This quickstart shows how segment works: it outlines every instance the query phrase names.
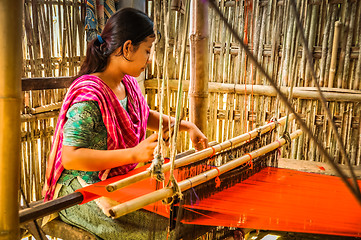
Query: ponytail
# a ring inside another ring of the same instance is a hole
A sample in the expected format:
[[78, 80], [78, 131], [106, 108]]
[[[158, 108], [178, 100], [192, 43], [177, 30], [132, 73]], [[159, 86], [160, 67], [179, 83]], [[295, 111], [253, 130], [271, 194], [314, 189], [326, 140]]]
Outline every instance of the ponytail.
[[96, 38], [91, 41], [88, 44], [86, 55], [86, 57], [82, 65], [78, 74], [78, 76], [84, 75], [85, 74], [89, 74], [97, 72], [101, 72], [104, 71], [108, 61], [110, 54], [108, 54], [104, 51], [106, 47], [107, 42], [100, 43], [99, 39], [97, 38]]

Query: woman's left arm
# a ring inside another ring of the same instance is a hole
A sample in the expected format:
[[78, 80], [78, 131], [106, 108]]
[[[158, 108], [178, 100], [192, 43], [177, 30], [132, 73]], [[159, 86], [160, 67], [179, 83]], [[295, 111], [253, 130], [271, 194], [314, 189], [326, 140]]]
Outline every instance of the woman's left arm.
[[[180, 124], [179, 129], [181, 131], [187, 131], [189, 135], [195, 149], [197, 150], [201, 150], [208, 147], [208, 140], [206, 137], [199, 129], [194, 123], [188, 121], [182, 120]], [[160, 116], [159, 112], [153, 111], [155, 110], [150, 110], [147, 124], [147, 128], [154, 131], [158, 131], [159, 129], [159, 122]], [[164, 115], [162, 116], [163, 120], [163, 132], [168, 132], [169, 120], [174, 124], [175, 122], [175, 118], [173, 117], [169, 117], [168, 115]]]

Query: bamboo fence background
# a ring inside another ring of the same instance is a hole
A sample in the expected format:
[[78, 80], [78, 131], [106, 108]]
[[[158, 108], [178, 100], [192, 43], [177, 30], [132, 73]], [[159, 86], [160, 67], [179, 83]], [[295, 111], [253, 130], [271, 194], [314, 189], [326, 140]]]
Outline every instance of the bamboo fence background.
[[[81, 61], [85, 54], [85, 45], [84, 14], [85, 8], [84, 1], [78, 0], [25, 0], [24, 4], [23, 53], [23, 78], [51, 77], [66, 76], [72, 76], [76, 73]], [[24, 191], [27, 201], [32, 201], [42, 199], [41, 192], [44, 181], [46, 161], [50, 151], [52, 138], [57, 118], [58, 111], [42, 113], [41, 107], [47, 106], [56, 103], [61, 102], [67, 90], [63, 88], [61, 89], [55, 89], [33, 90], [23, 91], [22, 132], [22, 144], [21, 185]]]
[[[360, 105], [361, 75], [361, 1], [322, 0], [299, 0], [298, 3], [309, 46], [313, 53], [315, 69], [322, 87], [333, 96], [328, 103], [353, 164], [361, 165], [361, 109]], [[306, 121], [318, 138], [341, 163], [339, 150], [319, 102], [314, 96], [314, 88], [306, 62], [305, 53], [300, 43], [288, 1], [272, 0], [257, 0], [231, 1], [219, 0], [219, 6], [242, 37], [246, 37], [249, 47], [273, 78], [277, 79], [279, 85], [294, 92], [293, 105]], [[262, 125], [273, 117], [278, 118], [286, 114], [286, 110], [277, 97], [265, 87], [269, 85], [250, 62], [218, 17], [209, 8], [209, 103], [207, 136], [209, 140], [221, 142]], [[75, 74], [85, 53], [85, 34], [83, 29], [84, 3], [80, 0], [26, 0], [24, 11], [24, 78], [70, 76]], [[24, 106], [22, 114], [22, 152], [23, 156], [21, 185], [25, 190], [27, 201], [40, 200], [45, 170], [45, 163], [50, 150], [51, 140], [56, 121], [57, 111], [40, 113], [38, 107], [50, 105], [49, 108], [63, 99], [66, 89], [24, 91]], [[158, 29], [163, 36], [157, 45], [154, 58], [159, 64], [154, 64], [146, 70], [145, 92], [148, 103], [152, 109], [159, 109], [158, 88], [158, 79], [168, 78], [170, 87], [169, 100], [169, 109], [164, 109], [173, 115], [175, 111], [177, 84], [180, 56], [182, 28], [185, 16], [178, 12], [170, 11], [167, 20], [167, 1], [149, 1], [146, 5], [147, 12], [153, 18]], [[307, 136], [303, 135], [294, 141], [289, 151], [283, 151], [283, 157], [315, 161], [322, 161], [317, 149]], [[188, 117], [188, 96], [187, 89], [190, 72], [189, 55], [189, 48], [187, 48], [184, 79], [185, 83], [183, 99], [184, 107], [184, 118]], [[188, 136], [182, 132], [177, 148], [180, 152], [190, 148]], [[335, 30], [339, 29], [339, 41], [334, 45]], [[292, 123], [289, 127], [289, 131], [296, 129], [298, 124]], [[168, 29], [169, 41], [166, 41], [164, 28]], [[166, 47], [169, 54], [164, 57]], [[164, 69], [164, 59], [168, 60]], [[335, 27], [337, 21], [342, 25]]]

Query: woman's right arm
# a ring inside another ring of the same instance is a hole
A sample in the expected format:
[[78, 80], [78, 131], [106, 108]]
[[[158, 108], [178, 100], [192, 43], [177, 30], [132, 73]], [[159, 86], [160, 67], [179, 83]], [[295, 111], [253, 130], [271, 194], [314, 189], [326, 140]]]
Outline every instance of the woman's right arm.
[[153, 160], [153, 154], [154, 150], [157, 145], [157, 134], [154, 134], [149, 137], [140, 143], [136, 146], [132, 148], [113, 150], [96, 150], [87, 148], [70, 146], [63, 146], [62, 153], [62, 163], [65, 169], [69, 169], [85, 171], [98, 171], [116, 167], [123, 165], [142, 162], [147, 162]]
[[111, 168], [118, 167], [123, 165], [141, 162], [146, 162], [153, 159], [153, 153], [154, 149], [157, 145], [157, 135], [153, 135], [141, 142], [136, 146], [132, 148], [113, 150], [107, 150], [107, 133], [106, 128], [103, 122], [102, 115], [98, 104], [94, 101], [85, 101], [73, 104], [69, 109], [67, 113], [67, 120], [64, 126], [62, 154], [62, 163], [65, 169], [68, 169], [84, 171], [98, 171]]

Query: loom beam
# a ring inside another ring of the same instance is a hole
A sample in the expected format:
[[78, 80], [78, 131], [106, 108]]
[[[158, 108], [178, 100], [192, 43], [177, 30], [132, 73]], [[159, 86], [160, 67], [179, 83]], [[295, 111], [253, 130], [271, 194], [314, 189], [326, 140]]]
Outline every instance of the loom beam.
[[[230, 161], [216, 169], [212, 169], [193, 177], [187, 179], [178, 183], [179, 187], [182, 192], [201, 184], [214, 178], [241, 165], [246, 163], [252, 159], [256, 158], [266, 153], [274, 150], [282, 146], [287, 142], [282, 138], [272, 143], [253, 151], [252, 152], [234, 160]], [[173, 187], [168, 187], [142, 196], [120, 204], [109, 209], [109, 213], [112, 218], [118, 218], [131, 212], [135, 211], [155, 202], [171, 197], [175, 194]], [[291, 139], [294, 139], [302, 134], [302, 130], [297, 130], [291, 134]]]
[[[189, 156], [175, 162], [175, 169], [198, 161], [205, 158], [209, 157], [211, 155], [236, 146], [248, 140], [250, 140], [256, 137], [260, 134], [263, 134], [270, 131], [276, 127], [277, 123], [276, 122], [272, 122], [265, 125], [254, 130], [231, 139], [223, 142], [214, 146], [195, 153]], [[106, 188], [108, 192], [112, 192], [132, 184], [151, 177], [151, 173], [149, 171], [145, 171], [125, 179], [123, 179], [108, 185]], [[171, 165], [172, 164], [168, 163], [163, 165], [163, 172], [168, 172], [170, 169]], [[278, 120], [278, 125], [283, 125], [287, 122], [287, 117], [284, 117]], [[290, 113], [289, 117], [289, 121], [292, 121], [294, 119], [294, 115]]]

